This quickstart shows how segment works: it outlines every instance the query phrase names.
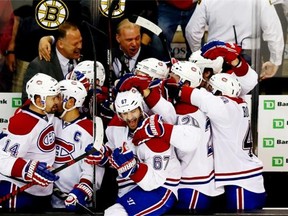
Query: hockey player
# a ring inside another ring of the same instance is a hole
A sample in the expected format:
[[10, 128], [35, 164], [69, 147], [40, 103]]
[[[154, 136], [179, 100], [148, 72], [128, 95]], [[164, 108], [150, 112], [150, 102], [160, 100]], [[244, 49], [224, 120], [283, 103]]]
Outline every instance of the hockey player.
[[94, 61], [89, 60], [85, 60], [77, 64], [73, 71], [65, 78], [68, 79], [79, 80], [85, 87], [88, 91], [87, 96], [85, 100], [81, 109], [81, 112], [86, 114], [92, 120], [93, 112], [94, 100], [93, 102], [94, 93], [95, 91], [96, 100], [97, 104], [95, 104], [95, 115], [100, 116], [103, 120], [105, 127], [111, 119], [114, 113], [109, 107], [108, 102], [108, 88], [105, 86], [103, 86], [106, 77], [104, 68], [101, 62], [96, 61], [96, 79], [94, 83], [95, 76], [94, 71], [95, 70], [94, 65]]
[[[224, 193], [223, 187], [216, 188], [215, 183], [213, 150], [210, 119], [197, 107], [177, 100], [173, 100], [177, 116], [170, 118], [175, 120], [174, 124], [181, 125], [189, 125], [192, 127], [199, 127], [202, 139], [197, 143], [197, 147], [194, 151], [189, 152], [180, 148], [176, 148], [177, 157], [180, 160], [182, 173], [178, 191], [178, 201], [176, 207], [177, 210], [183, 212], [198, 211], [210, 211], [214, 200], [213, 198]], [[198, 87], [203, 83], [202, 72], [196, 64], [188, 61], [178, 61], [172, 65], [170, 75], [177, 83], [177, 88], [181, 89], [182, 86], [187, 86], [192, 88]], [[159, 92], [155, 91], [155, 88], [148, 88], [143, 91], [146, 103], [148, 104], [155, 113], [165, 114], [163, 108], [165, 104], [159, 100]], [[191, 140], [189, 145], [194, 145], [193, 140]], [[212, 60], [209, 60], [211, 65]]]
[[[184, 103], [178, 100], [174, 105], [177, 115], [177, 125], [197, 125], [201, 130], [202, 138], [195, 151], [191, 152], [184, 151], [176, 147], [177, 158], [180, 160], [182, 173], [178, 191], [178, 202], [175, 208], [184, 212], [191, 211], [211, 211], [213, 205], [214, 197], [218, 196], [224, 193], [224, 188], [222, 187], [216, 188], [215, 182], [214, 169], [213, 143], [210, 119], [197, 107], [191, 104]], [[201, 84], [203, 79], [202, 76], [202, 72], [196, 64], [188, 61], [178, 61], [172, 65], [170, 76], [174, 77], [180, 89], [183, 86], [187, 86], [187, 88], [198, 88]], [[161, 110], [155, 110], [158, 112], [161, 114]]]
[[240, 83], [233, 75], [225, 73], [214, 74], [210, 79], [208, 88], [210, 92], [203, 88], [199, 89], [193, 88], [182, 87], [181, 91], [180, 100], [185, 103], [192, 104], [196, 106], [209, 117], [213, 131], [212, 135], [214, 155], [215, 171], [215, 176], [216, 188], [225, 187], [226, 207], [230, 211], [243, 210], [252, 210], [261, 209], [265, 203], [265, 191], [262, 174], [263, 164], [253, 153], [253, 144], [250, 125], [249, 110], [246, 102], [240, 97], [241, 89]]
[[59, 93], [58, 82], [53, 78], [45, 74], [38, 73], [29, 80], [26, 85], [26, 91], [30, 100], [29, 104], [23, 106], [16, 111], [14, 115], [10, 118], [6, 137], [2, 138], [0, 142], [1, 149], [0, 154], [0, 198], [18, 189], [29, 182], [35, 182], [35, 185], [18, 194], [5, 202], [1, 203], [2, 208], [17, 209], [42, 210], [46, 210], [51, 207], [50, 200], [53, 188], [53, 184], [59, 177], [52, 173], [50, 169], [54, 162], [55, 158], [55, 133], [53, 125], [54, 114], [57, 110], [57, 105], [59, 102]]
[[[93, 135], [93, 122], [83, 114], [79, 110], [82, 106], [86, 96], [87, 96], [87, 92], [82, 83], [76, 80], [63, 80], [59, 82], [60, 93], [62, 100], [62, 105], [63, 111], [60, 117], [55, 119], [56, 145], [56, 156], [54, 166], [56, 168], [66, 163], [68, 163], [79, 156], [85, 153], [85, 149], [87, 145], [94, 142]], [[83, 162], [82, 160], [71, 166], [66, 168], [64, 172], [59, 172], [60, 179], [54, 183], [54, 190], [52, 198], [52, 204], [53, 208], [66, 208], [71, 211], [75, 211], [79, 210], [77, 204], [78, 203], [87, 207], [92, 198], [93, 192], [93, 166]], [[101, 184], [105, 169], [96, 167], [96, 189], [99, 189]]]
[[[213, 132], [212, 136], [214, 153], [215, 175], [216, 187], [225, 187], [226, 206], [227, 210], [249, 210], [260, 209], [263, 207], [265, 199], [265, 189], [263, 183], [262, 168], [262, 163], [253, 153], [253, 144], [251, 135], [250, 120], [248, 106], [243, 97], [255, 87], [258, 77], [256, 72], [254, 71], [240, 54], [241, 50], [236, 44], [228, 43], [221, 41], [213, 41], [204, 45], [201, 49], [201, 55], [207, 59], [214, 60], [221, 55], [225, 62], [231, 66], [231, 70], [226, 73], [221, 73], [215, 74], [209, 79], [207, 87], [214, 95], [208, 92], [203, 88], [202, 89], [182, 87], [180, 95], [180, 101], [197, 106], [202, 111], [209, 117]], [[215, 111], [221, 110], [221, 113]]]
[[[155, 58], [147, 58], [138, 63], [136, 67], [135, 74], [125, 76], [120, 80], [116, 86], [117, 91], [124, 91], [129, 90], [134, 86], [144, 97], [145, 101], [145, 105], [151, 110], [147, 111], [148, 114], [154, 113], [153, 108], [159, 100], [157, 106], [161, 107], [165, 106], [165, 109], [161, 109], [162, 111], [161, 115], [162, 115], [164, 121], [173, 124], [176, 122], [176, 113], [174, 108], [172, 104], [165, 101], [168, 97], [170, 86], [172, 89], [176, 87], [176, 85], [174, 78], [168, 79], [169, 69], [165, 63]], [[146, 96], [151, 92], [147, 91], [148, 87], [152, 89], [156, 96], [148, 97], [152, 100], [146, 100]]]
[[[195, 143], [199, 142], [201, 138], [197, 127], [192, 133], [190, 127], [184, 126], [178, 127], [163, 122], [158, 114], [145, 118], [145, 114], [143, 108], [143, 99], [140, 93], [134, 87], [131, 90], [120, 92], [116, 95], [115, 106], [117, 114], [117, 118], [113, 118], [106, 130], [108, 141], [105, 146], [105, 152], [110, 152], [110, 162], [112, 166], [118, 170], [119, 175], [117, 178], [119, 188], [117, 203], [105, 210], [105, 215], [141, 215], [145, 214], [162, 215], [172, 208], [177, 199], [177, 186], [179, 182], [181, 174], [181, 170], [179, 162], [176, 157], [173, 145], [179, 144], [179, 136], [183, 137], [183, 146], [191, 146], [195, 149], [196, 145], [190, 143], [190, 140], [195, 140]], [[103, 150], [101, 155], [91, 155], [89, 158], [91, 163], [102, 163], [107, 160], [106, 154]], [[154, 208], [155, 204], [159, 207]]]
[[152, 81], [155, 80], [162, 80], [168, 77], [169, 69], [166, 64], [166, 63], [162, 61], [155, 58], [147, 58], [143, 60], [138, 62], [136, 66], [135, 73], [133, 73], [125, 74], [122, 78], [118, 79], [115, 86], [116, 92], [129, 90], [133, 87], [137, 88], [140, 92], [144, 89], [148, 88]]

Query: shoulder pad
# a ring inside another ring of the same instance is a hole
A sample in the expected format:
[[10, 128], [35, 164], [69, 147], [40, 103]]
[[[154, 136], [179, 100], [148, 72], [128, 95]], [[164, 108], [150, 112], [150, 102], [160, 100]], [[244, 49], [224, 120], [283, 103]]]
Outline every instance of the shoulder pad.
[[9, 132], [10, 132], [17, 135], [25, 135], [31, 132], [32, 130], [38, 122], [39, 120], [33, 117], [22, 112], [20, 112], [10, 118], [8, 128]]
[[116, 113], [110, 121], [108, 125], [109, 126], [121, 126], [125, 127], [127, 126], [126, 122], [120, 119], [117, 115]]
[[85, 130], [92, 136], [93, 136], [93, 121], [89, 119], [86, 119], [79, 121], [77, 124]]

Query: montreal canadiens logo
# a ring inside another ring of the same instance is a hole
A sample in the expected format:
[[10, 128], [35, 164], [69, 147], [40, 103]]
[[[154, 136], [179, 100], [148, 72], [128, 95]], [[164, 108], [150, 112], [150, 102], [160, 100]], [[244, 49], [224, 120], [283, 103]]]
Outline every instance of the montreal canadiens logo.
[[38, 24], [38, 25], [47, 30], [54, 30], [58, 28], [64, 21], [66, 21], [69, 15], [69, 11], [68, 8], [65, 3], [60, 0], [44, 0], [39, 3], [38, 4], [35, 10], [35, 18]]
[[[123, 16], [125, 8], [125, 4], [126, 0], [120, 0], [114, 11], [112, 13], [112, 18], [117, 18]], [[100, 12], [101, 12], [103, 16], [108, 17], [109, 9], [111, 5], [112, 1], [113, 0], [101, 0], [100, 3], [100, 8], [99, 6]]]
[[54, 128], [51, 124], [50, 126], [46, 128], [46, 129], [41, 132], [37, 142], [37, 145], [40, 150], [44, 152], [50, 152], [54, 150], [55, 148], [55, 140], [56, 136], [55, 135]]
[[58, 164], [69, 162], [73, 160], [73, 154], [72, 154], [75, 150], [75, 148], [73, 144], [59, 138], [56, 138], [56, 154], [55, 163], [60, 163]]

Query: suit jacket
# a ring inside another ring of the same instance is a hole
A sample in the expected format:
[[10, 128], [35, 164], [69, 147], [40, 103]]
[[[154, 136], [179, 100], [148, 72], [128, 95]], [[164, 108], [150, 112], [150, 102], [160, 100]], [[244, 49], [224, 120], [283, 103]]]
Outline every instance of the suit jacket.
[[51, 59], [49, 62], [45, 60], [40, 60], [37, 56], [33, 61], [32, 60], [28, 66], [26, 73], [23, 80], [22, 97], [22, 102], [24, 103], [27, 98], [26, 88], [26, 84], [35, 74], [39, 73], [43, 73], [49, 75], [59, 81], [64, 79], [64, 76], [61, 68], [60, 63], [55, 51], [51, 53]]

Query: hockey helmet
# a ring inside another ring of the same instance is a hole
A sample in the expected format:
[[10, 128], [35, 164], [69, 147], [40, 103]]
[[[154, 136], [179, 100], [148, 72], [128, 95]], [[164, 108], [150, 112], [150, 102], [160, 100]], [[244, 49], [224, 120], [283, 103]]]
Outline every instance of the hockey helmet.
[[118, 92], [114, 103], [116, 112], [120, 118], [120, 113], [130, 112], [131, 111], [139, 107], [143, 113], [143, 105], [144, 101], [142, 96], [139, 91], [135, 88], [134, 87], [130, 89], [130, 90], [122, 92]]
[[179, 61], [175, 63], [174, 63], [171, 68], [171, 72], [172, 72], [180, 77], [179, 85], [180, 83], [180, 85], [184, 84], [185, 81], [189, 81], [190, 83], [190, 87], [194, 87], [193, 88], [197, 87], [201, 84], [202, 78], [202, 73], [199, 67], [194, 63], [187, 61]]
[[147, 58], [137, 63], [136, 67], [136, 71], [139, 71], [148, 75], [153, 79], [158, 78], [158, 79], [162, 79], [167, 78], [167, 76], [169, 72], [169, 70], [165, 62], [159, 60], [155, 58]]
[[[74, 76], [74, 72], [77, 71], [78, 71], [84, 74], [89, 81], [91, 87], [92, 85], [93, 87], [94, 75], [94, 61], [89, 60], [85, 60], [77, 64], [74, 69], [72, 73], [72, 77], [69, 78], [72, 79], [76, 80], [76, 76]], [[97, 61], [96, 62], [96, 68], [97, 78], [99, 81], [99, 85], [102, 87], [105, 81], [105, 71], [104, 67], [101, 62]]]
[[[46, 74], [40, 73], [36, 73], [26, 84], [26, 90], [28, 97], [35, 106], [43, 110], [45, 109], [46, 105], [46, 97], [49, 96], [55, 96], [59, 94], [59, 88], [58, 81], [52, 77]], [[44, 109], [42, 106], [42, 108], [36, 105], [35, 100], [35, 95], [39, 95], [41, 98], [42, 103], [44, 104]]]
[[237, 97], [239, 96], [241, 91], [241, 87], [240, 83], [237, 79], [237, 78], [232, 76], [231, 74], [225, 73], [221, 73], [217, 74], [214, 74], [210, 79], [208, 82], [210, 84], [213, 95], [214, 93], [215, 95], [216, 91], [219, 91], [223, 94], [221, 95], [226, 95], [230, 97]]

